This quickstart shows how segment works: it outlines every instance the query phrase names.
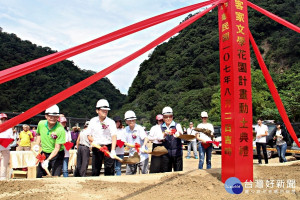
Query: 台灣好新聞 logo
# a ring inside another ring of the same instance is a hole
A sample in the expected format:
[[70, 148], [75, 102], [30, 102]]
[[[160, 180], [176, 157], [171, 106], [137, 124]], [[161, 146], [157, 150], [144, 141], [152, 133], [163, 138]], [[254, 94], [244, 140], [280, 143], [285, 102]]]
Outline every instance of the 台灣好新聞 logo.
[[231, 194], [238, 194], [242, 193], [243, 189], [243, 187], [240, 180], [238, 178], [234, 177], [231, 177], [227, 179], [224, 185], [226, 191]]

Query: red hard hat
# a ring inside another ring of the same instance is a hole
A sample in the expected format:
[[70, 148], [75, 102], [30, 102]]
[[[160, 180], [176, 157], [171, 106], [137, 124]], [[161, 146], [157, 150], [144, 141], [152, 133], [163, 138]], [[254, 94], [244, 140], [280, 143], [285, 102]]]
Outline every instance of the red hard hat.
[[6, 114], [4, 113], [0, 113], [0, 119], [4, 118], [8, 118]]
[[64, 123], [62, 122], [67, 122], [67, 121], [66, 117], [60, 117], [59, 120], [59, 122]]
[[156, 116], [156, 120], [159, 120], [157, 121], [162, 120], [163, 120], [163, 115], [159, 114]]

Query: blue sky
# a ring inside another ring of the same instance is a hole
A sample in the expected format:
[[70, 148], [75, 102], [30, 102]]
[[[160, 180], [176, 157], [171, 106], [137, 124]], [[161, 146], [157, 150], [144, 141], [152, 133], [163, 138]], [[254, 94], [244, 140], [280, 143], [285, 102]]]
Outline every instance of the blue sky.
[[[86, 42], [124, 27], [156, 15], [186, 6], [201, 2], [202, 0], [119, 0], [85, 0], [87, 1], [73, 0], [0, 0], [0, 27], [2, 27], [4, 32], [14, 33], [23, 40], [29, 40], [38, 45], [51, 47], [51, 49], [60, 51]], [[158, 37], [180, 23], [187, 15], [187, 14], [169, 21], [118, 40], [89, 51], [70, 58], [76, 65], [82, 69], [89, 69], [97, 72], [107, 67], [134, 52]], [[137, 75], [140, 63], [147, 58], [151, 50], [133, 61], [107, 76], [111, 81], [122, 93], [127, 94], [129, 88], [135, 76]]]

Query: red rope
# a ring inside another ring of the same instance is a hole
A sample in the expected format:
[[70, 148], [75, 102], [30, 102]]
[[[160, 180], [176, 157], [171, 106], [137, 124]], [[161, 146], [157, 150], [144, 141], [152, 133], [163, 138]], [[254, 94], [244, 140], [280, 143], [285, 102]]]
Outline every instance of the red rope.
[[78, 92], [87, 87], [114, 71], [136, 58], [146, 52], [150, 50], [156, 46], [172, 36], [182, 30], [195, 21], [203, 16], [218, 5], [222, 1], [220, 0], [219, 1], [215, 1], [213, 6], [201, 12], [180, 24], [158, 38], [139, 50], [121, 60], [114, 64], [80, 82], [76, 84], [53, 96], [37, 105], [31, 108], [25, 112], [7, 121], [0, 125], [0, 133], [7, 129], [16, 125], [40, 113], [45, 110], [49, 107], [62, 101]]
[[27, 74], [38, 70], [76, 55], [102, 45], [123, 37], [158, 24], [174, 18], [192, 11], [211, 4], [217, 1], [215, 0], [211, 0], [196, 4], [182, 8], [162, 14], [156, 16], [142, 21], [123, 28], [103, 36], [96, 39], [80, 45], [73, 47], [69, 49], [46, 56], [20, 65], [3, 70], [0, 73], [0, 84], [11, 80]]
[[249, 38], [256, 56], [265, 79], [273, 98], [279, 112], [282, 118], [285, 125], [286, 125], [287, 129], [291, 136], [298, 146], [299, 148], [300, 146], [300, 144], [293, 128], [290, 122], [286, 112], [283, 104], [281, 100], [275, 85], [272, 79], [261, 55], [259, 49], [256, 44], [252, 35], [250, 31], [249, 32]]
[[258, 11], [281, 24], [299, 33], [300, 33], [300, 27], [298, 27], [295, 25], [277, 16], [262, 8], [261, 8], [258, 6], [248, 1], [247, 3], [248, 5], [249, 6], [254, 9]]

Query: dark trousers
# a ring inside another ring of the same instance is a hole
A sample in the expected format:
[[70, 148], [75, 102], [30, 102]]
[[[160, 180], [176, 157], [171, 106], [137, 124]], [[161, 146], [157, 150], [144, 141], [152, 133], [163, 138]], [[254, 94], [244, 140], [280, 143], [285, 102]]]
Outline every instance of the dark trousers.
[[262, 158], [261, 155], [261, 148], [262, 148], [265, 161], [266, 164], [268, 164], [268, 159], [266, 147], [266, 143], [260, 143], [256, 142], [256, 147], [257, 151], [258, 161], [260, 163], [262, 163], [261, 158]]
[[90, 154], [90, 148], [84, 145], [82, 145], [80, 144], [77, 151], [77, 164], [75, 172], [75, 176], [85, 177], [86, 175], [87, 170], [89, 162]]
[[[60, 151], [59, 151], [57, 155], [49, 161], [49, 165], [48, 170], [51, 171], [51, 175], [54, 176], [60, 176], [62, 171], [64, 156], [64, 150]], [[40, 162], [37, 169], [37, 178], [42, 178], [42, 176], [46, 176], [47, 174], [46, 172], [42, 167]], [[50, 156], [51, 153], [46, 153], [42, 151], [41, 154], [45, 153], [46, 159]], [[51, 170], [52, 168], [52, 172]]]
[[183, 162], [182, 155], [180, 156], [171, 156], [168, 154], [164, 154], [166, 155], [162, 155], [162, 171], [165, 172], [172, 172], [172, 169], [174, 169], [174, 171], [182, 171], [183, 169]]
[[[111, 157], [106, 157], [103, 152], [102, 152], [98, 149], [93, 147], [92, 150], [92, 176], [99, 176], [102, 166], [103, 159], [104, 161], [104, 175], [114, 175], [114, 159], [110, 158]], [[107, 145], [105, 146], [107, 146], [109, 151], [111, 151], [111, 144]]]
[[[162, 157], [163, 156], [153, 156], [152, 154], [151, 158], [150, 171], [150, 173], [159, 173], [163, 172]], [[161, 144], [157, 144], [153, 143], [152, 151], [155, 147], [160, 146], [164, 146]]]

